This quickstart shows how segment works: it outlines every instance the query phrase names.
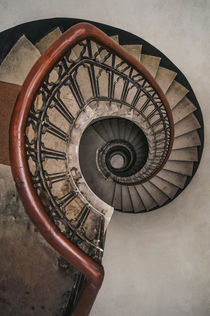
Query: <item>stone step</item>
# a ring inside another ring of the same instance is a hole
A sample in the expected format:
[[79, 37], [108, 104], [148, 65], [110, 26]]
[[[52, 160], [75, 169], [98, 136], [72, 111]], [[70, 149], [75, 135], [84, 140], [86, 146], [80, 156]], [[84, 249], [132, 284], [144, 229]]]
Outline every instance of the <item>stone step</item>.
[[164, 167], [163, 170], [167, 170], [171, 171], [184, 175], [192, 176], [193, 168], [193, 162], [187, 161], [167, 161], [167, 162]]
[[195, 130], [200, 128], [201, 127], [200, 124], [194, 114], [191, 114], [187, 116], [187, 117], [180, 121], [174, 126], [175, 136], [176, 137], [180, 136]]
[[144, 67], [149, 71], [151, 75], [155, 78], [156, 75], [158, 70], [161, 59], [161, 58], [154, 56], [149, 55], [141, 54], [141, 61], [140, 59], [141, 65], [142, 63]]
[[159, 66], [155, 79], [161, 88], [164, 93], [166, 93], [169, 88], [174, 80], [177, 74], [177, 73], [170, 70], [166, 68], [160, 67]]
[[128, 186], [122, 185], [122, 211], [127, 212], [133, 212], [134, 210], [131, 198], [129, 188], [128, 190]]
[[182, 99], [183, 99], [188, 92], [188, 89], [187, 89], [182, 85], [175, 80], [173, 82], [167, 91], [166, 94], [167, 99], [172, 110]]
[[139, 61], [141, 60], [141, 57], [142, 45], [122, 45], [122, 46], [128, 53], [134, 57]]
[[115, 187], [113, 193], [113, 198], [112, 205], [115, 209], [122, 210], [122, 185], [121, 185], [117, 183], [115, 183]]
[[169, 159], [169, 161], [198, 161], [198, 154], [197, 147], [191, 147], [189, 148], [185, 148], [174, 150], [172, 150]]
[[197, 131], [196, 130], [191, 132], [175, 138], [174, 141], [173, 145], [173, 149], [178, 149], [190, 147], [193, 147], [201, 145], [201, 143], [199, 135]]
[[0, 146], [1, 150], [0, 159], [0, 164], [10, 165], [9, 150], [9, 127], [13, 109], [15, 104], [16, 99], [21, 89], [20, 85], [11, 84], [11, 83], [0, 82]]
[[139, 184], [141, 185], [136, 185], [135, 187], [138, 192], [139, 195], [141, 199], [146, 210], [149, 210], [157, 206], [157, 203], [155, 201], [143, 186], [143, 185]]
[[26, 77], [34, 64], [41, 55], [37, 48], [23, 35], [16, 43], [12, 48], [9, 53], [5, 58], [0, 66], [0, 81], [11, 83], [18, 85], [22, 85]]
[[129, 193], [131, 198], [133, 207], [133, 211], [134, 213], [137, 212], [144, 211], [145, 209], [141, 199], [140, 198], [140, 197], [135, 187], [136, 186], [128, 186]]
[[158, 173], [158, 177], [159, 177], [164, 180], [165, 180], [170, 183], [180, 188], [184, 188], [185, 182], [186, 184], [187, 176], [182, 175], [168, 170], [162, 170]]
[[58, 27], [43, 37], [40, 41], [35, 44], [37, 45], [35, 45], [41, 54], [43, 54], [54, 41], [62, 35], [62, 33], [59, 27]]
[[178, 190], [178, 187], [168, 182], [157, 176], [154, 176], [150, 181], [152, 184], [156, 186], [156, 187], [170, 198], [172, 199], [175, 195]]
[[184, 97], [173, 109], [172, 111], [174, 123], [175, 124], [182, 120], [190, 114], [194, 112], [197, 109], [193, 103], [186, 97]]
[[118, 35], [114, 35], [109, 37], [117, 43], [119, 43], [119, 36]]
[[146, 182], [142, 184], [143, 186], [152, 197], [158, 205], [159, 206], [163, 205], [168, 199], [168, 196], [166, 195], [153, 184], [154, 183], [148, 182]]

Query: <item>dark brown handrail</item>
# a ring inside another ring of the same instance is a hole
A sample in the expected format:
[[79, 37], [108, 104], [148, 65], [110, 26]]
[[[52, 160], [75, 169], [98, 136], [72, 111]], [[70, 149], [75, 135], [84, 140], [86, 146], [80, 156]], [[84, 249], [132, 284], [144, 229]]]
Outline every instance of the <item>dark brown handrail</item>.
[[51, 70], [56, 63], [64, 56], [66, 52], [80, 42], [86, 39], [91, 39], [98, 43], [102, 46], [112, 51], [137, 70], [143, 74], [157, 92], [166, 109], [170, 124], [170, 130], [171, 136], [168, 154], [161, 167], [165, 164], [170, 154], [172, 148], [174, 131], [173, 130], [173, 121], [171, 111], [166, 98], [159, 86], [150, 74], [135, 58], [131, 56], [120, 46], [101, 31], [92, 25], [87, 23], [79, 23], [68, 30], [57, 40], [48, 49], [39, 59], [31, 70], [24, 83], [14, 109], [10, 126], [10, 154], [13, 176], [20, 196], [24, 205], [35, 224], [39, 229], [41, 233], [52, 246], [75, 267], [85, 275], [87, 282], [73, 314], [75, 316], [84, 316], [88, 315], [90, 311], [103, 280], [104, 274], [103, 267], [95, 262], [64, 237], [48, 216], [33, 186], [26, 158], [25, 145], [25, 128], [30, 108], [36, 97], [37, 92], [45, 77]]

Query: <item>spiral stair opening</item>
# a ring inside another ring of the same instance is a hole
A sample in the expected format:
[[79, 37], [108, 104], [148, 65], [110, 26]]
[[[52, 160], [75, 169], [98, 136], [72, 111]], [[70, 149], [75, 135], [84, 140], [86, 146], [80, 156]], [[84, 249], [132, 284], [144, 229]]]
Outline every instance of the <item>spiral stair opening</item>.
[[[181, 72], [161, 53], [149, 44], [133, 35], [118, 29], [93, 23], [110, 35], [113, 43], [118, 42], [126, 52], [133, 56], [132, 62], [140, 62], [143, 73], [112, 50], [91, 39], [85, 39], [66, 51], [63, 57], [55, 63], [43, 79], [41, 86], [37, 88], [35, 97], [27, 114], [24, 144], [32, 185], [48, 216], [61, 233], [70, 241], [95, 261], [101, 263], [106, 230], [114, 210], [132, 213], [140, 213], [154, 210], [169, 203], [181, 193], [189, 183], [197, 170], [201, 157], [203, 145], [203, 121], [200, 109], [191, 87]], [[30, 41], [29, 28], [24, 27], [20, 37], [15, 33], [10, 49], [2, 58], [0, 69], [0, 77], [1, 85], [8, 84], [12, 92], [21, 86], [34, 63], [42, 56], [47, 56], [46, 50], [72, 25], [80, 21], [55, 19], [53, 26], [40, 22], [44, 27], [37, 38]]]

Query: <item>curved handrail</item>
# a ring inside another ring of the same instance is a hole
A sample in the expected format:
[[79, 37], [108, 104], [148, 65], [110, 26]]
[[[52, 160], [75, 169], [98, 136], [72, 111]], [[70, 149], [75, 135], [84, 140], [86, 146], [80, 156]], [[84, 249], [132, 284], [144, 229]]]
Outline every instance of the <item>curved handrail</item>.
[[40, 57], [28, 75], [23, 85], [14, 110], [10, 126], [10, 156], [13, 175], [18, 191], [23, 203], [32, 219], [39, 229], [41, 233], [52, 246], [75, 267], [85, 275], [87, 280], [86, 285], [79, 299], [73, 315], [88, 315], [90, 311], [103, 280], [104, 274], [103, 266], [98, 264], [80, 250], [62, 235], [58, 229], [52, 222], [46, 213], [44, 208], [33, 186], [26, 158], [25, 147], [25, 127], [31, 104], [35, 101], [36, 94], [45, 77], [51, 70], [56, 63], [65, 55], [66, 51], [85, 39], [91, 39], [112, 51], [137, 70], [141, 72], [158, 93], [160, 98], [164, 105], [170, 122], [170, 131], [171, 135], [168, 153], [161, 167], [165, 164], [170, 154], [172, 148], [174, 131], [173, 128], [173, 121], [171, 111], [167, 99], [159, 86], [150, 74], [135, 58], [131, 56], [121, 47], [101, 31], [91, 24], [85, 23], [79, 23], [68, 30], [48, 48], [48, 50]]

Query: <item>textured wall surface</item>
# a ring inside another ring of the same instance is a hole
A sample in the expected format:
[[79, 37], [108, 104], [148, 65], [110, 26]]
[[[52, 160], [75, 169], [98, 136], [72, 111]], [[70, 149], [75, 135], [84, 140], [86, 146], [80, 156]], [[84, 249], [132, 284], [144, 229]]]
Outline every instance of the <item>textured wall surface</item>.
[[167, 206], [148, 214], [130, 216], [126, 214], [115, 213], [110, 225], [107, 236], [104, 263], [106, 274], [104, 283], [91, 314], [93, 316], [126, 316], [130, 315], [157, 316], [206, 316], [210, 315], [210, 249], [209, 245], [210, 235], [210, 182], [209, 174], [210, 148], [210, 130], [209, 81], [210, 65], [209, 61], [210, 43], [209, 37], [210, 29], [210, 2], [203, 0], [198, 1], [190, 0], [183, 1], [143, 0], [124, 1], [109, 0], [103, 1], [71, 0], [59, 1], [55, 0], [17, 1], [0, 0], [0, 10], [1, 30], [32, 20], [53, 17], [71, 17], [88, 19], [107, 24], [130, 31], [146, 40], [155, 46], [171, 59], [185, 75], [189, 81], [197, 97], [204, 115], [205, 133], [205, 144], [203, 156], [199, 169], [191, 183], [179, 197]]

